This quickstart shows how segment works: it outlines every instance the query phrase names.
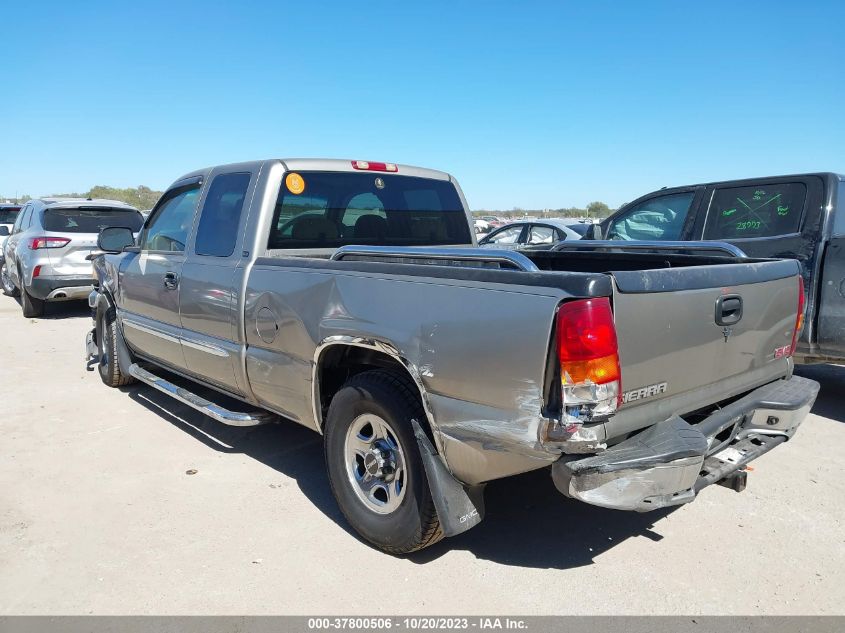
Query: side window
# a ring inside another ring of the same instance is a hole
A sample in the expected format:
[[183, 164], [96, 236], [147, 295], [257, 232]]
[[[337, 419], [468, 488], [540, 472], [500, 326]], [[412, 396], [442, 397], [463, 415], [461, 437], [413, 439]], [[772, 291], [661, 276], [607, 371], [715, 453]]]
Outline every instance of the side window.
[[250, 182], [251, 173], [238, 173], [220, 174], [213, 179], [204, 203], [197, 232], [195, 247], [196, 254], [220, 257], [228, 257], [233, 253], [239, 233], [238, 229], [248, 187]]
[[706, 218], [704, 233], [704, 239], [736, 239], [779, 236], [799, 232], [808, 188], [802, 183], [786, 183], [782, 184], [715, 189]]
[[362, 193], [356, 195], [349, 201], [342, 217], [343, 235], [355, 238], [384, 238], [387, 234], [388, 223], [383, 204], [379, 198], [372, 193]]
[[21, 211], [18, 215], [14, 224], [11, 232], [12, 234], [20, 232], [22, 229], [24, 218], [29, 212], [31, 208], [31, 205], [26, 205]]
[[533, 225], [531, 228], [529, 236], [528, 244], [550, 244], [554, 242], [558, 239], [554, 228], [546, 226]]
[[523, 225], [516, 225], [511, 227], [506, 227], [498, 232], [488, 236], [485, 240], [486, 243], [509, 244], [516, 244], [523, 230]]
[[694, 197], [694, 192], [684, 192], [651, 198], [636, 205], [617, 218], [608, 230], [607, 239], [616, 240], [660, 240], [664, 241], [680, 239], [682, 229], [688, 212]]
[[196, 186], [189, 189], [176, 190], [170, 197], [167, 193], [153, 212], [144, 233], [140, 246], [141, 250], [146, 250], [172, 252], [183, 252], [191, 226], [199, 193], [200, 187]]

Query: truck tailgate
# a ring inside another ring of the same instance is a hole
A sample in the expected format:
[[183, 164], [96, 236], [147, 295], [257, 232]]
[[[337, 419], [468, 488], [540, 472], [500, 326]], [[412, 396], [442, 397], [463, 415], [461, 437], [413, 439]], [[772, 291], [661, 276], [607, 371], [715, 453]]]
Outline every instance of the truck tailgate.
[[623, 401], [617, 413], [608, 423], [608, 435], [613, 436], [665, 419], [672, 415], [689, 413], [742, 393], [788, 374], [791, 361], [788, 357], [797, 316], [799, 288], [798, 263], [792, 260], [614, 272], [614, 309], [619, 345]]

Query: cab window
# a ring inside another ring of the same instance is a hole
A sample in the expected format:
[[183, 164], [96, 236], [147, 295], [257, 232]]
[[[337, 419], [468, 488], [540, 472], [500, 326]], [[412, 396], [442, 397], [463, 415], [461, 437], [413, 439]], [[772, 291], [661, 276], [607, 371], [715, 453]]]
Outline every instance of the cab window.
[[449, 181], [393, 174], [365, 172], [305, 172], [290, 172], [284, 177], [277, 202], [268, 242], [268, 249], [298, 249], [333, 248], [353, 244], [362, 245], [427, 246], [453, 244], [470, 244], [472, 240], [464, 207], [454, 185]]
[[681, 238], [682, 229], [694, 197], [694, 192], [685, 192], [655, 197], [641, 202], [622, 214], [616, 219], [608, 230], [607, 239], [616, 240], [658, 240], [662, 241], [677, 240]]
[[211, 184], [204, 203], [197, 231], [194, 249], [197, 255], [224, 257], [232, 255], [239, 234], [238, 230], [251, 175], [248, 171], [216, 175]]
[[166, 194], [153, 211], [143, 234], [140, 245], [141, 250], [145, 250], [169, 252], [184, 252], [187, 239], [192, 224], [200, 188], [196, 186], [174, 190], [170, 195]]
[[704, 239], [738, 239], [776, 236], [798, 233], [808, 190], [803, 183], [784, 183], [780, 184], [723, 188], [714, 191], [705, 221]]
[[342, 217], [342, 235], [362, 238], [383, 238], [387, 232], [387, 217], [381, 200], [372, 193], [362, 193], [354, 196], [348, 203]]
[[528, 244], [550, 244], [561, 239], [553, 227], [535, 225], [531, 227], [529, 235]]
[[505, 227], [496, 232], [489, 235], [483, 239], [484, 243], [505, 244], [513, 244], [517, 243], [523, 230], [523, 225], [516, 225], [509, 227]]

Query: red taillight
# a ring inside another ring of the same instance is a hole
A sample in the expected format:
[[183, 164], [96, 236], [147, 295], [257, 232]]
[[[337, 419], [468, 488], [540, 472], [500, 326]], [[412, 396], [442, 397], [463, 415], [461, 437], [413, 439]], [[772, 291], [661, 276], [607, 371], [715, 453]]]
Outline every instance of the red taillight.
[[30, 239], [29, 244], [30, 250], [33, 250], [49, 248], [60, 248], [66, 246], [71, 241], [69, 238], [59, 237], [36, 237]]
[[798, 281], [798, 310], [789, 355], [794, 355], [796, 349], [798, 338], [803, 327], [804, 323], [805, 293], [803, 278], [799, 274]]
[[33, 270], [33, 274], [32, 277], [35, 278], [39, 277], [40, 275], [41, 270], [42, 266], [40, 265], [36, 265]]
[[386, 172], [398, 172], [398, 168], [396, 164], [380, 162], [373, 162], [356, 160], [358, 161], [351, 161], [353, 168], [357, 170], [377, 171]]
[[557, 340], [562, 380], [564, 384], [575, 384], [588, 382], [603, 384], [619, 381], [621, 373], [619, 363], [617, 336], [608, 297], [567, 302], [559, 308], [557, 320]]

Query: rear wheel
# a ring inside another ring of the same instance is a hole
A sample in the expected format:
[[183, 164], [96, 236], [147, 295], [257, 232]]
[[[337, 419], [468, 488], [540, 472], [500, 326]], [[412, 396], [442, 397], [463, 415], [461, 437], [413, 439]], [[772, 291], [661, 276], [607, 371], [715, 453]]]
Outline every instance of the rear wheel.
[[26, 287], [23, 283], [23, 276], [19, 273], [19, 280], [21, 280], [21, 304], [24, 317], [30, 318], [39, 317], [43, 315], [45, 301], [41, 299], [34, 297], [27, 291]]
[[19, 292], [11, 278], [5, 259], [0, 264], [0, 282], [3, 292], [6, 296], [10, 296], [14, 297], [18, 296]]
[[116, 319], [110, 310], [100, 317], [100, 323], [98, 341], [98, 351], [100, 360], [98, 368], [101, 379], [107, 386], [114, 387], [124, 386], [135, 382], [135, 378], [123, 374], [120, 369], [118, 361], [118, 353], [117, 326]]
[[382, 369], [360, 373], [348, 381], [332, 400], [327, 417], [324, 444], [327, 467], [331, 488], [343, 514], [355, 530], [370, 543], [391, 554], [404, 554], [424, 548], [440, 540], [443, 536], [411, 423], [411, 419], [424, 420], [424, 413], [415, 389], [407, 378]]

